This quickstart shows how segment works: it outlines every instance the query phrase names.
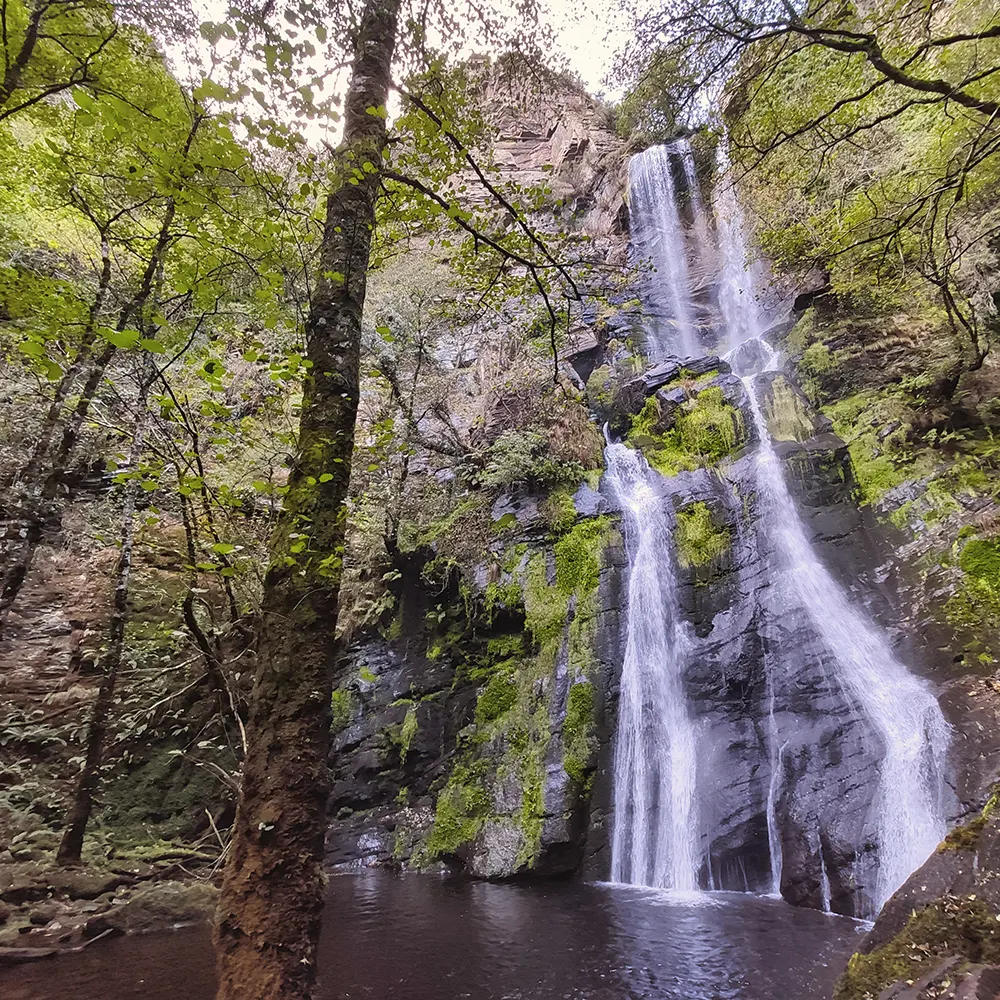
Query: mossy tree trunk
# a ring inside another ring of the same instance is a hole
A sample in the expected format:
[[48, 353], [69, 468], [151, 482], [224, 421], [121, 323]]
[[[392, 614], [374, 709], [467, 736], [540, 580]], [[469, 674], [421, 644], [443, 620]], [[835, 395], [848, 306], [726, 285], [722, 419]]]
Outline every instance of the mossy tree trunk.
[[328, 786], [330, 706], [335, 660], [335, 631], [345, 526], [345, 506], [358, 403], [361, 325], [386, 130], [384, 115], [368, 111], [386, 107], [400, 0], [368, 0], [358, 30], [351, 83], [344, 107], [344, 138], [336, 154], [334, 187], [328, 197], [318, 279], [306, 328], [309, 369], [303, 393], [298, 446], [272, 544], [261, 609], [254, 688], [247, 731], [248, 749], [243, 768], [241, 794], [218, 912], [216, 938], [220, 1000], [303, 1000], [312, 994], [324, 886], [322, 868]]

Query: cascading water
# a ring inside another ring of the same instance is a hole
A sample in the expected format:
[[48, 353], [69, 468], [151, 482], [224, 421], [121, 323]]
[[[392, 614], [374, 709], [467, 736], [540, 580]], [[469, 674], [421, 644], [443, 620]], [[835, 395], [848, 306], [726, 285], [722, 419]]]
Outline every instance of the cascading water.
[[[757, 395], [764, 373], [777, 368], [777, 356], [761, 338], [762, 320], [755, 276], [747, 266], [743, 219], [734, 189], [724, 178], [714, 204], [718, 251], [715, 279], [724, 342], [734, 349], [733, 370], [743, 376], [758, 444], [750, 473], [759, 508], [759, 529], [767, 595], [757, 606], [761, 629], [772, 631], [762, 645], [767, 721], [753, 767], [757, 776], [759, 830], [767, 836], [768, 858], [755, 864], [754, 887], [764, 890], [768, 861], [772, 893], [782, 888], [786, 836], [798, 843], [791, 878], [813, 877], [818, 904], [871, 916], [933, 850], [946, 831], [944, 774], [951, 733], [929, 684], [911, 674], [892, 653], [884, 635], [851, 601], [814, 550], [787, 483]], [[618, 443], [606, 448], [607, 478], [624, 514], [630, 565], [624, 657], [615, 752], [611, 879], [619, 882], [695, 890], [705, 857], [701, 837], [707, 837], [708, 887], [750, 887], [742, 853], [724, 844], [717, 878], [712, 847], [715, 835], [708, 801], [700, 805], [695, 723], [685, 695], [684, 671], [698, 664], [694, 632], [681, 616], [671, 549], [671, 531], [656, 476], [638, 453]], [[658, 269], [650, 293], [654, 317], [651, 353], [702, 353], [694, 327], [687, 233], [678, 208], [674, 164], [689, 188], [691, 232], [699, 261], [712, 258], [702, 245], [708, 229], [688, 147], [679, 145], [648, 150], [630, 161], [633, 227], [639, 247]], [[852, 828], [830, 814], [823, 766], [847, 753], [859, 755], [856, 822]], [[828, 712], [845, 721], [824, 730], [839, 742], [812, 743], [815, 723]], [[784, 643], [784, 635], [803, 636], [809, 650]], [[709, 795], [715, 777], [704, 774], [702, 794]], [[855, 873], [862, 887], [853, 902], [849, 898]]]
[[651, 341], [649, 355], [657, 358], [671, 352], [690, 357], [702, 353], [695, 330], [694, 312], [691, 300], [685, 231], [679, 208], [672, 164], [674, 153], [673, 147], [657, 146], [633, 156], [629, 162], [629, 186], [633, 225], [633, 237], [643, 260], [650, 261], [655, 269], [649, 288], [649, 298], [653, 313], [649, 331]]
[[675, 146], [682, 164], [687, 192], [691, 203], [693, 235], [697, 250], [702, 254], [711, 246], [710, 222], [698, 179], [694, 154], [687, 140], [680, 140]]
[[760, 310], [757, 299], [756, 283], [746, 262], [747, 246], [744, 217], [731, 177], [727, 172], [728, 160], [725, 154], [725, 147], [721, 144], [719, 159], [720, 183], [715, 195], [714, 206], [717, 224], [720, 259], [719, 289], [718, 296], [726, 338], [726, 345], [730, 350], [739, 344], [758, 337], [761, 330]]
[[875, 911], [930, 854], [946, 832], [943, 805], [945, 762], [951, 734], [934, 694], [925, 682], [911, 674], [893, 655], [878, 628], [852, 606], [841, 586], [824, 566], [807, 539], [803, 524], [789, 490], [756, 394], [753, 376], [746, 376], [749, 405], [759, 440], [756, 467], [762, 529], [772, 537], [782, 563], [772, 575], [775, 585], [794, 589], [787, 595], [789, 605], [803, 607], [836, 663], [836, 680], [868, 724], [878, 745], [871, 750], [879, 756], [878, 787], [872, 805], [871, 822], [878, 843], [878, 868], [871, 904]]
[[691, 645], [688, 629], [678, 608], [675, 575], [670, 551], [671, 533], [655, 477], [641, 455], [621, 443], [609, 443], [605, 452], [607, 479], [623, 510], [629, 555], [628, 609], [614, 766], [614, 820], [612, 838], [612, 881], [682, 890], [696, 890], [698, 870], [695, 733], [687, 708], [682, 676]]

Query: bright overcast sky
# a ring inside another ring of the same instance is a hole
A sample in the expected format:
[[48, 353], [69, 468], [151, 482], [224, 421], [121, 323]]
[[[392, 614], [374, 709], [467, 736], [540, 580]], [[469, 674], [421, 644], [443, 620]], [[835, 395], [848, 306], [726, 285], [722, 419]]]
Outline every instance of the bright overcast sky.
[[604, 89], [604, 80], [613, 66], [613, 59], [626, 42], [626, 33], [618, 23], [621, 19], [612, 0], [549, 0], [546, 4], [566, 55], [572, 67], [581, 77], [592, 94]]
[[[560, 55], [564, 56], [570, 68], [578, 74], [590, 92], [614, 99], [619, 96], [613, 89], [605, 89], [605, 79], [613, 67], [614, 59], [626, 42], [626, 34], [621, 25], [620, 0], [539, 0], [541, 20], [550, 24], [554, 30], [561, 53], [555, 53], [557, 63]], [[171, 60], [183, 79], [189, 75], [193, 84], [209, 66], [211, 46], [201, 38], [193, 42], [196, 51], [175, 49], [167, 42], [167, 49]], [[334, 145], [338, 141], [340, 124], [322, 118], [305, 125], [304, 132], [311, 142], [323, 141]], [[229, 0], [194, 0], [195, 8], [203, 20], [218, 21], [225, 19]], [[344, 86], [345, 74], [334, 76], [333, 87]], [[248, 106], [252, 114], [256, 106], [248, 100]], [[501, 6], [505, 0], [494, 0], [495, 7]], [[240, 76], [247, 72], [246, 64], [240, 69]], [[390, 115], [393, 111], [393, 102], [390, 102]], [[220, 50], [226, 51], [224, 41]]]

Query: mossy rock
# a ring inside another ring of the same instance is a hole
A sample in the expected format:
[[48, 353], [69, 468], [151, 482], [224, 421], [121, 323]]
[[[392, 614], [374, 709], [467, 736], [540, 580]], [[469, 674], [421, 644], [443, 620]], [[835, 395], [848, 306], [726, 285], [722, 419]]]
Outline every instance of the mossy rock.
[[710, 565], [721, 559], [731, 548], [730, 529], [725, 525], [717, 526], [707, 502], [699, 501], [677, 511], [677, 526], [675, 537], [678, 561], [683, 568], [696, 568]]
[[126, 932], [145, 932], [158, 929], [164, 929], [184, 924], [209, 923], [213, 917], [218, 898], [218, 888], [207, 882], [164, 881], [142, 886], [128, 896], [122, 904], [113, 907], [100, 917], [110, 927]]
[[633, 419], [626, 439], [629, 444], [640, 449], [651, 466], [665, 476], [716, 464], [735, 452], [746, 439], [742, 413], [725, 400], [722, 388], [715, 384], [699, 390], [692, 389], [689, 399], [671, 414], [672, 425], [668, 427], [659, 401], [655, 396], [649, 397], [641, 410]]
[[913, 914], [901, 932], [886, 944], [868, 954], [854, 954], [835, 988], [833, 1000], [876, 1000], [885, 988], [896, 982], [915, 980], [935, 968], [943, 957], [959, 956], [973, 962], [1000, 963], [1000, 924], [992, 908], [974, 896], [966, 897], [947, 896]]

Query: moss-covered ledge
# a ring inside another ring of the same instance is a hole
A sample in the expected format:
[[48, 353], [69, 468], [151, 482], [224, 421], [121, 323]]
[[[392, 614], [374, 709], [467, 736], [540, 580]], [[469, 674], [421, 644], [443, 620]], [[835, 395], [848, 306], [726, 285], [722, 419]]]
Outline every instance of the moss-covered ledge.
[[731, 538], [729, 526], [725, 524], [718, 524], [709, 505], [702, 500], [678, 509], [676, 516], [675, 542], [678, 562], [683, 569], [695, 570], [695, 582], [699, 585], [707, 585], [713, 569], [719, 565], [731, 549]]
[[639, 413], [633, 417], [625, 439], [628, 444], [642, 451], [651, 467], [666, 476], [717, 464], [734, 453], [745, 443], [746, 433], [742, 413], [726, 400], [721, 386], [712, 384], [699, 386], [699, 380], [680, 379], [648, 398]]
[[931, 972], [948, 958], [958, 959], [957, 970], [965, 963], [1000, 963], [1000, 923], [992, 907], [974, 895], [966, 896], [945, 896], [932, 905], [913, 913], [901, 933], [886, 944], [868, 954], [856, 953], [850, 960], [834, 991], [834, 1000], [877, 1000], [884, 989], [897, 982], [911, 982]]

